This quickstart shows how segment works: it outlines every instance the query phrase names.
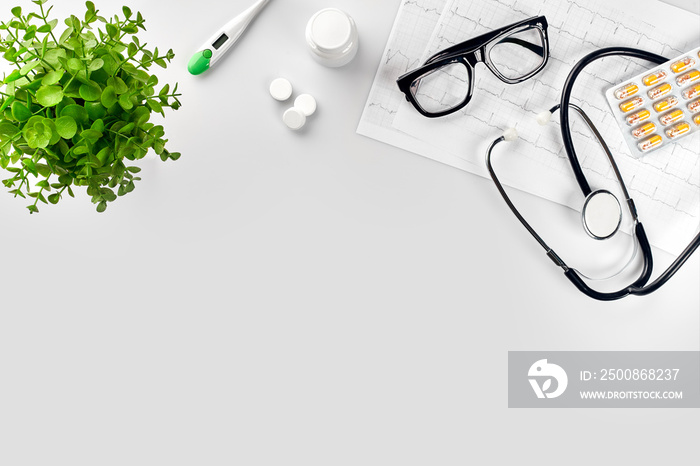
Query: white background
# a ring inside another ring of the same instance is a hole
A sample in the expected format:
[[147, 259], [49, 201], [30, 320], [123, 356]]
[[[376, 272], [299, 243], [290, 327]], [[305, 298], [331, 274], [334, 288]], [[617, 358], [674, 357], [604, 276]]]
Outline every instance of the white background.
[[[687, 464], [697, 456], [698, 410], [508, 410], [506, 353], [510, 350], [698, 350], [700, 346], [700, 264], [697, 253], [667, 286], [651, 296], [610, 303], [593, 302], [574, 289], [505, 208], [491, 182], [354, 134], [399, 1], [272, 1], [227, 57], [205, 76], [193, 77], [185, 72], [188, 59], [218, 26], [248, 6], [248, 1], [159, 1], [135, 2], [148, 21], [142, 39], [163, 50], [172, 47], [177, 55], [160, 82], [180, 82], [184, 107], [165, 118], [170, 150], [183, 152], [180, 161], [163, 163], [152, 154], [142, 161], [142, 180], [134, 191], [98, 215], [83, 192], [29, 216], [24, 200], [0, 193], [0, 465], [262, 465], [591, 464]], [[316, 10], [330, 5], [346, 10], [358, 23], [361, 45], [357, 59], [344, 69], [327, 69], [312, 61], [304, 46], [304, 24]], [[287, 76], [298, 93], [315, 94], [320, 108], [302, 132], [292, 132], [282, 125], [281, 114], [289, 105], [276, 102], [266, 93], [270, 80]], [[511, 195], [532, 222], [563, 230], [551, 243], [568, 247], [565, 228], [556, 226], [568, 210], [517, 191]], [[79, 0], [57, 4], [54, 14], [62, 18], [83, 8]], [[673, 258], [656, 250], [657, 272]], [[102, 14], [117, 13], [116, 3], [101, 2]], [[5, 2], [0, 13], [7, 20], [11, 5]]]

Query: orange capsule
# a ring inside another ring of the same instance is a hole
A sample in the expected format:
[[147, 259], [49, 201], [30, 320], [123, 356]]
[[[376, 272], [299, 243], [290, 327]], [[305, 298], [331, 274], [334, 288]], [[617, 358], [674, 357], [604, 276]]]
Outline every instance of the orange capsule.
[[700, 99], [697, 100], [692, 102], [690, 102], [687, 106], [687, 107], [691, 113], [695, 113], [699, 111], [700, 111]]
[[678, 109], [661, 116], [658, 121], [663, 125], [666, 126], [679, 120], [683, 118], [684, 114], [682, 110]]
[[700, 126], [700, 114], [698, 114], [693, 117], [693, 119], [694, 123], [699, 126]]
[[633, 126], [648, 119], [651, 115], [649, 111], [645, 109], [643, 109], [628, 116], [626, 120], [628, 125]]
[[656, 126], [653, 122], [649, 122], [637, 128], [632, 131], [632, 135], [637, 139], [653, 134], [656, 130]]
[[688, 57], [686, 57], [670, 65], [670, 69], [675, 73], [680, 73], [686, 70], [695, 65], [695, 59]]
[[638, 92], [639, 89], [637, 85], [633, 83], [628, 83], [615, 91], [614, 93], [616, 98], [620, 100], [624, 99]]
[[644, 102], [643, 98], [638, 96], [624, 102], [619, 105], [619, 108], [625, 113], [630, 111], [641, 106]]
[[655, 72], [644, 77], [642, 81], [645, 86], [651, 86], [657, 83], [663, 81], [667, 77], [667, 73], [663, 70], [659, 70]]
[[669, 138], [675, 138], [684, 134], [690, 131], [690, 127], [688, 123], [684, 122], [681, 122], [670, 128], [666, 130], [666, 133]]
[[648, 91], [648, 94], [651, 99], [656, 99], [665, 95], [669, 93], [672, 89], [671, 85], [669, 83], [665, 83], [652, 89]]
[[676, 81], [679, 86], [681, 86], [697, 81], [700, 77], [700, 71], [696, 70], [692, 70], [676, 78]]
[[662, 112], [670, 109], [674, 107], [678, 104], [678, 100], [675, 96], [671, 96], [654, 104], [654, 109], [658, 112]]
[[700, 84], [694, 86], [689, 88], [682, 93], [684, 99], [691, 99], [700, 96]]
[[639, 149], [643, 152], [646, 152], [662, 144], [662, 138], [659, 134], [651, 136], [651, 137], [640, 142], [638, 144]]

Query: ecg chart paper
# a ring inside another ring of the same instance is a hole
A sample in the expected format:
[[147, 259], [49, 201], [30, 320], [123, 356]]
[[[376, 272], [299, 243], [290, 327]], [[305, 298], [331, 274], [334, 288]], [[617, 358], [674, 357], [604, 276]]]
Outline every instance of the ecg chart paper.
[[[486, 177], [484, 155], [488, 144], [506, 128], [515, 126], [521, 137], [517, 142], [500, 144], [494, 152], [494, 165], [505, 184], [579, 210], [583, 202], [561, 143], [557, 113], [548, 127], [542, 128], [535, 123], [536, 114], [558, 102], [565, 78], [575, 63], [589, 52], [608, 46], [631, 46], [673, 57], [700, 44], [700, 17], [656, 1], [636, 2], [621, 0], [614, 3], [599, 1], [492, 0], [486, 1], [449, 0], [403, 2], [357, 132]], [[604, 97], [604, 90], [655, 65], [648, 62], [617, 57], [598, 60], [581, 74], [574, 88], [572, 100], [587, 112], [611, 148], [653, 244], [669, 252], [678, 253], [697, 231], [700, 215], [700, 132], [644, 156], [632, 155], [626, 145]], [[418, 66], [432, 53], [486, 32], [537, 15], [547, 16], [551, 55], [545, 69], [533, 78], [516, 85], [506, 85], [481, 64], [476, 66], [474, 95], [468, 106], [452, 115], [430, 120], [420, 115], [395, 88], [396, 77]], [[604, 154], [583, 123], [573, 115], [572, 130], [578, 156], [592, 187], [618, 192], [613, 172]]]

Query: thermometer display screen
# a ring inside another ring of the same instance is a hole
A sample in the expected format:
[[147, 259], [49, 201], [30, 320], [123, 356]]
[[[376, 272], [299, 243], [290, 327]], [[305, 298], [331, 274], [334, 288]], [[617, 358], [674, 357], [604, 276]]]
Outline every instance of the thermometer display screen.
[[222, 34], [212, 45], [214, 48], [218, 50], [221, 46], [222, 45], [228, 40], [228, 36], [226, 34]]

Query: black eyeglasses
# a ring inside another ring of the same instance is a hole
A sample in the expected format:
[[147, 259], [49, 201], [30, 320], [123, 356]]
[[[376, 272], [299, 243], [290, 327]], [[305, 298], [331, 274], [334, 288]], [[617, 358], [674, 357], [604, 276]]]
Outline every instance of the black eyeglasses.
[[424, 65], [399, 77], [397, 83], [409, 102], [423, 115], [429, 117], [438, 117], [450, 114], [466, 106], [472, 97], [474, 85], [474, 68], [478, 62], [483, 62], [489, 70], [505, 83], [514, 84], [521, 82], [533, 76], [543, 69], [549, 56], [549, 48], [547, 32], [547, 22], [545, 16], [537, 16], [499, 29], [450, 47], [430, 57]]

